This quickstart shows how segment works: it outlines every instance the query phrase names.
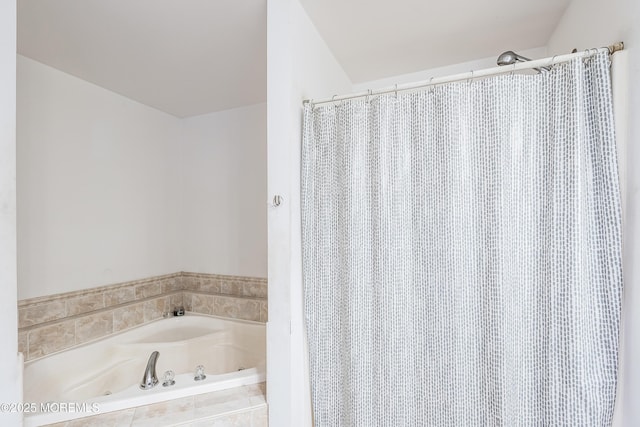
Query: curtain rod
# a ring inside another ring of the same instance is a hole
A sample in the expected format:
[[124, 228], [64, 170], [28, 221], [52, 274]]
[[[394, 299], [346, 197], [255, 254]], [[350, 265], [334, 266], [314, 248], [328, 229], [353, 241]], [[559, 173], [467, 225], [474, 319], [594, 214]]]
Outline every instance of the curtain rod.
[[569, 61], [576, 58], [582, 58], [592, 56], [598, 53], [606, 51], [611, 55], [624, 49], [624, 42], [618, 42], [614, 44], [603, 48], [588, 49], [584, 51], [550, 57], [541, 59], [515, 63], [510, 66], [501, 66], [442, 77], [432, 78], [429, 80], [397, 85], [381, 89], [336, 96], [319, 100], [307, 99], [303, 101], [303, 105], [311, 103], [315, 105], [338, 102], [351, 99], [362, 98], [397, 92], [414, 90], [446, 83], [473, 79], [537, 68], [548, 67], [555, 64]]

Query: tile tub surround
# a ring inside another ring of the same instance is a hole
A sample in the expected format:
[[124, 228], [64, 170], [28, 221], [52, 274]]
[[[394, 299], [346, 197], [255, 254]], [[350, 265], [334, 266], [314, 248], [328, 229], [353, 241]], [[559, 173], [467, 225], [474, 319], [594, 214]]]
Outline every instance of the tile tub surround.
[[257, 427], [267, 427], [267, 407], [265, 395], [265, 382], [236, 388], [207, 393], [129, 409], [97, 415], [56, 424], [50, 424], [49, 427], [79, 427], [102, 426], [181, 426], [204, 427], [218, 426]]
[[267, 279], [233, 276], [180, 272], [171, 274], [80, 291], [18, 301], [18, 346], [26, 361], [35, 359], [141, 325], [158, 319], [175, 308], [182, 306], [189, 311], [232, 318], [267, 322]]

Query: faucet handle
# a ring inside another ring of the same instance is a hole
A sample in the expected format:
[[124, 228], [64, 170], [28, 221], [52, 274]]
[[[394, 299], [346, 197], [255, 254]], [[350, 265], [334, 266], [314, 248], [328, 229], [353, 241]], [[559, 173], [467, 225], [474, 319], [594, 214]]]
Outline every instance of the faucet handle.
[[196, 368], [196, 370], [194, 378], [195, 381], [200, 381], [206, 379], [206, 376], [204, 370], [204, 366], [202, 365], [198, 365]]
[[175, 373], [171, 370], [167, 370], [164, 375], [164, 377], [163, 386], [166, 387], [171, 386], [175, 384]]

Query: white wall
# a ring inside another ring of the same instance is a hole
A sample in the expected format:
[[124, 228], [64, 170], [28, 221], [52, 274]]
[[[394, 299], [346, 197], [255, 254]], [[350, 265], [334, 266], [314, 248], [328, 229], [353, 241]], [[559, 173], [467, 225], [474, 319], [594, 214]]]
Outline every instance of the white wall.
[[185, 271], [265, 277], [267, 272], [266, 213], [266, 105], [262, 104], [186, 119], [179, 119], [22, 56], [18, 56], [18, 120], [18, 298], [22, 299], [83, 289], [180, 271]]
[[269, 0], [268, 5], [267, 45], [268, 55], [267, 79], [268, 95], [268, 198], [281, 194], [285, 201], [278, 207], [271, 207], [268, 214], [269, 248], [269, 321], [267, 327], [268, 352], [267, 359], [267, 396], [269, 403], [269, 424], [275, 426], [311, 426], [310, 396], [302, 308], [301, 246], [300, 188], [301, 124], [302, 101], [306, 98], [319, 98], [350, 91], [352, 84], [320, 36], [297, 0]]
[[[3, 374], [2, 386], [0, 388], [0, 403], [22, 402], [22, 362], [17, 349], [17, 313], [16, 298], [17, 294], [16, 233], [16, 105], [16, 3], [12, 1], [0, 2], [0, 326], [4, 343], [0, 348], [0, 364]], [[21, 425], [21, 413], [7, 413], [3, 411], [0, 415], [0, 425]]]
[[617, 75], [626, 75], [627, 84], [625, 100], [625, 92], [618, 90], [616, 104], [627, 104], [627, 115], [632, 119], [627, 122], [627, 129], [619, 129], [619, 142], [626, 141], [620, 166], [623, 184], [625, 207], [623, 222], [623, 263], [624, 287], [618, 398], [614, 425], [630, 427], [640, 425], [640, 357], [640, 269], [640, 172], [636, 163], [640, 156], [640, 123], [637, 119], [640, 115], [640, 28], [637, 23], [640, 12], [640, 3], [636, 0], [583, 0], [579, 1], [573, 0], [549, 42], [549, 54], [568, 52], [573, 48], [582, 49], [608, 45], [618, 41], [625, 41], [624, 61], [620, 64], [627, 70], [616, 70]]
[[181, 196], [182, 216], [181, 223], [182, 247], [181, 264], [184, 271], [263, 277], [267, 277], [267, 186], [266, 103], [184, 119], [181, 147], [182, 155], [182, 171]]
[[179, 182], [178, 140], [181, 122], [176, 118], [22, 56], [18, 56], [18, 259], [19, 299], [82, 289], [179, 271], [178, 204], [175, 200]]

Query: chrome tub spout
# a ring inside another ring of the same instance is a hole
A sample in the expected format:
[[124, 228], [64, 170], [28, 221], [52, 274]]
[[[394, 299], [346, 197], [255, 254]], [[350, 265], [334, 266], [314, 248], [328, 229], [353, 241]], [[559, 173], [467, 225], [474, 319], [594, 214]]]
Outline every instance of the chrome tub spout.
[[143, 377], [140, 387], [142, 390], [150, 389], [157, 385], [159, 381], [158, 381], [156, 373], [156, 363], [159, 356], [159, 351], [154, 351], [151, 355], [148, 361]]

